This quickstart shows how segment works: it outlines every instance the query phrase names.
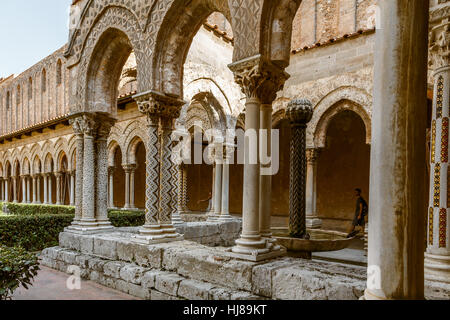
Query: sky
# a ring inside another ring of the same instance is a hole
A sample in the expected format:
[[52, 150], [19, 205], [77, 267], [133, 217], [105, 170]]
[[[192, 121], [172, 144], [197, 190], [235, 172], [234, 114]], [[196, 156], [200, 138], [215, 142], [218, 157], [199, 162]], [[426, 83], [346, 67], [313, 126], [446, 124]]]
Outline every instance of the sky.
[[68, 30], [69, 8], [72, 0], [0, 0], [0, 77], [7, 77], [12, 74], [17, 75], [29, 68], [61, 47], [68, 42]]

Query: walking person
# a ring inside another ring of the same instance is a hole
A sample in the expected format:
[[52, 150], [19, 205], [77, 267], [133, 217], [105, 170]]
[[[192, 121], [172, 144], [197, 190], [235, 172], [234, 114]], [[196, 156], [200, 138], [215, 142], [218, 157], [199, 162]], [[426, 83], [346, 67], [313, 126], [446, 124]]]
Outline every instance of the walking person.
[[365, 218], [368, 213], [368, 207], [367, 203], [363, 197], [361, 195], [362, 191], [360, 188], [356, 188], [354, 193], [356, 198], [356, 205], [354, 218], [352, 222], [352, 226], [349, 230], [347, 237], [347, 238], [351, 238], [357, 235], [360, 230], [356, 230], [357, 226], [361, 227], [361, 230], [364, 234], [365, 224]]

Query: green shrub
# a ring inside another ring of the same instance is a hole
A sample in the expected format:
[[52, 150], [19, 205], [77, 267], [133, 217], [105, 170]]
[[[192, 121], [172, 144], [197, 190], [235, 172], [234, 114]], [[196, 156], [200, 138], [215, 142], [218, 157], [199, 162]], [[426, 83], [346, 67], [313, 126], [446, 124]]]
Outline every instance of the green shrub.
[[27, 290], [32, 281], [35, 276], [36, 276], [39, 269], [39, 264], [37, 256], [35, 254], [29, 253], [22, 248], [11, 248], [0, 245], [0, 300], [4, 300], [9, 299], [15, 290], [21, 285]]
[[[72, 222], [74, 218], [74, 214], [30, 214], [28, 215], [16, 215], [0, 216], [0, 245], [12, 246], [20, 246], [30, 251], [39, 251], [47, 247], [57, 246], [59, 233], [63, 231], [65, 227], [69, 226]], [[145, 222], [145, 214], [141, 211], [110, 211], [108, 215], [112, 224], [116, 227], [121, 227], [142, 226]]]
[[144, 225], [145, 221], [145, 215], [143, 211], [125, 211], [111, 210], [108, 214], [110, 220], [112, 224], [116, 227], [127, 227], [140, 226]]
[[74, 215], [75, 211], [75, 207], [69, 206], [54, 205], [34, 204], [26, 204], [10, 203], [6, 203], [5, 205], [8, 213], [12, 215], [46, 215], [50, 214], [51, 215], [70, 214]]
[[47, 247], [56, 246], [58, 243], [58, 234], [63, 231], [65, 227], [69, 226], [73, 220], [74, 216], [72, 215], [23, 215], [21, 216], [0, 216], [0, 245], [3, 245], [11, 247], [18, 246], [22, 247], [29, 251], [38, 251]]

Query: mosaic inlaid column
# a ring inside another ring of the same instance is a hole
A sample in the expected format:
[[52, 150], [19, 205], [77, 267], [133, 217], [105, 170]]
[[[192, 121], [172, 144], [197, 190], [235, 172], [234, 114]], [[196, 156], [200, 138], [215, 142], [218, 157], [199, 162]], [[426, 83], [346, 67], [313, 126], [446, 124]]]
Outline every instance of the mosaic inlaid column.
[[234, 145], [225, 145], [223, 149], [223, 154], [224, 160], [222, 166], [222, 193], [221, 212], [219, 220], [226, 221], [232, 218], [229, 211], [230, 177], [230, 173], [229, 171], [231, 159], [233, 155], [234, 149]]
[[27, 203], [27, 199], [26, 195], [27, 195], [26, 191], [27, 183], [27, 177], [26, 175], [22, 175], [21, 177], [22, 187], [22, 204], [26, 204]]
[[427, 111], [426, 104], [429, 1], [389, 0], [378, 1], [379, 11], [378, 27], [375, 36], [374, 76], [371, 155], [370, 164], [370, 186], [368, 259], [366, 299], [424, 299], [424, 227], [427, 189], [425, 187], [426, 162], [424, 158], [426, 151], [426, 127]]
[[109, 176], [109, 186], [108, 190], [109, 198], [109, 207], [111, 208], [115, 208], [114, 205], [114, 179], [115, 167], [112, 167], [112, 166], [108, 168]]
[[159, 103], [149, 95], [146, 94], [135, 97], [140, 112], [146, 114], [148, 126], [147, 130], [148, 134], [148, 142], [146, 148], [146, 182], [145, 221], [145, 225], [140, 229], [140, 233], [136, 238], [137, 242], [150, 243], [162, 242], [165, 237], [159, 221], [159, 203], [160, 163], [160, 154], [161, 150], [160, 146], [159, 129], [160, 118], [159, 113]]
[[187, 206], [187, 198], [188, 200], [187, 191], [187, 182], [188, 184], [187, 171], [186, 166], [183, 165], [182, 170], [182, 178], [183, 176], [182, 184], [182, 189], [183, 187], [182, 194], [182, 212], [189, 212], [189, 210]]
[[289, 209], [290, 213], [289, 226], [289, 233], [291, 237], [298, 238], [308, 238], [306, 227], [306, 151], [306, 131], [307, 123], [311, 120], [313, 113], [313, 108], [311, 102], [305, 99], [297, 99], [290, 102], [286, 110], [286, 118], [290, 120], [291, 124], [290, 159], [290, 178]]
[[160, 223], [166, 238], [177, 238], [180, 236], [174, 227], [172, 221], [172, 212], [176, 209], [171, 207], [176, 203], [172, 199], [174, 196], [173, 190], [176, 183], [176, 177], [172, 175], [174, 171], [173, 168], [174, 164], [172, 160], [172, 133], [174, 129], [173, 125], [174, 119], [170, 114], [164, 114], [161, 118], [161, 159], [160, 204]]
[[96, 140], [96, 149], [95, 166], [96, 170], [95, 174], [96, 196], [96, 213], [95, 217], [98, 226], [96, 231], [107, 231], [113, 228], [108, 216], [108, 157], [107, 140], [111, 130], [114, 125], [116, 120], [109, 117], [110, 116], [97, 114], [96, 122], [98, 122], [98, 126]]
[[448, 185], [450, 181], [449, 160], [449, 139], [450, 95], [450, 39], [448, 35], [450, 31], [450, 22], [446, 18], [432, 29], [430, 54], [433, 68], [435, 82], [434, 87], [433, 108], [431, 130], [430, 188], [429, 196], [427, 248], [424, 263], [426, 279], [450, 283], [450, 235], [449, 227], [450, 189]]
[[[173, 162], [172, 169], [173, 183], [172, 196], [171, 194], [172, 202], [172, 223], [175, 225], [184, 223], [181, 217], [180, 210], [180, 202], [182, 189], [181, 187], [182, 173], [180, 172], [180, 168], [182, 159], [180, 153], [176, 154], [173, 154], [172, 160]], [[175, 140], [171, 142], [173, 150], [180, 142]]]
[[260, 177], [259, 146], [260, 112], [261, 104], [271, 104], [275, 98], [277, 93], [282, 87], [288, 76], [282, 69], [268, 61], [264, 60], [258, 55], [234, 63], [229, 66], [234, 73], [236, 82], [240, 85], [242, 90], [246, 97], [245, 118], [245, 127], [246, 131], [245, 148], [244, 178], [243, 189], [243, 222], [242, 233], [240, 237], [236, 242], [236, 246], [232, 248], [234, 256], [246, 260], [257, 261], [267, 259], [285, 253], [279, 247], [273, 246], [272, 243], [261, 237], [260, 228]]
[[320, 152], [319, 149], [307, 149], [306, 154], [307, 167], [306, 182], [306, 226], [311, 229], [320, 228], [322, 225], [322, 220], [318, 217], [316, 204], [317, 196], [317, 159]]
[[62, 184], [61, 182], [62, 174], [61, 172], [57, 172], [55, 173], [56, 181], [56, 205], [61, 205], [61, 190]]

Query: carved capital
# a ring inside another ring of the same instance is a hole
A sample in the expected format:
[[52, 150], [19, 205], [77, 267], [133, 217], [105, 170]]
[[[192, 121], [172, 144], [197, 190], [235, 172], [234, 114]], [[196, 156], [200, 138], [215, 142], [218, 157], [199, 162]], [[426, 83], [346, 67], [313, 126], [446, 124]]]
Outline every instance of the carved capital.
[[278, 91], [282, 90], [285, 82], [289, 77], [289, 74], [279, 67], [269, 61], [265, 60], [259, 55], [245, 59], [229, 65], [229, 68], [234, 72], [236, 83], [240, 85], [243, 93], [245, 94], [247, 98], [258, 98], [264, 104], [271, 104], [275, 99]]
[[98, 125], [93, 114], [82, 114], [82, 115], [78, 117], [73, 119], [70, 121], [72, 125], [74, 132], [78, 135], [85, 135], [94, 136], [97, 129]]
[[130, 173], [134, 172], [137, 169], [137, 165], [135, 164], [125, 164], [127, 165], [122, 165], [123, 168], [125, 172]]
[[290, 120], [292, 125], [306, 125], [312, 119], [313, 111], [312, 103], [306, 99], [296, 99], [289, 102], [286, 111], [286, 118]]
[[156, 125], [160, 118], [177, 119], [180, 115], [181, 107], [186, 103], [182, 100], [154, 91], [150, 91], [145, 93], [136, 95], [133, 97], [137, 103], [140, 112], [146, 114], [150, 125]]
[[448, 18], [445, 18], [442, 23], [432, 28], [430, 35], [429, 45], [430, 59], [430, 66], [435, 69], [448, 66], [450, 65], [450, 23]]

